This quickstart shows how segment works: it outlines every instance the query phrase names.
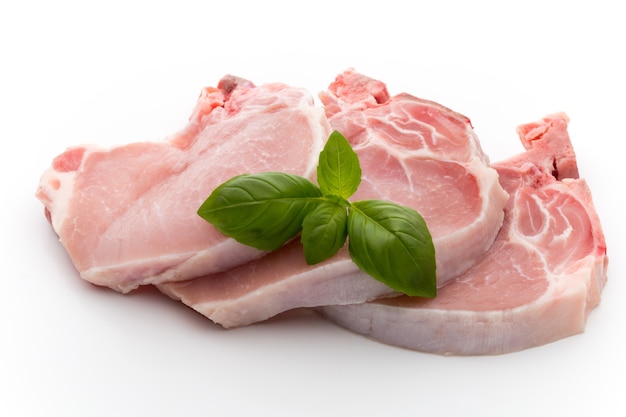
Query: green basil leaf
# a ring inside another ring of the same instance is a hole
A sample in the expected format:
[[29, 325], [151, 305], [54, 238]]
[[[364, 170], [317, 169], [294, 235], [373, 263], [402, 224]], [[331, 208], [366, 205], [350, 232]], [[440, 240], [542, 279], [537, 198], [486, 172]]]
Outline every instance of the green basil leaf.
[[277, 249], [300, 232], [304, 217], [319, 203], [322, 196], [320, 189], [307, 179], [294, 175], [276, 172], [240, 175], [218, 186], [198, 209], [198, 214], [221, 232], [244, 244], [263, 250], [273, 250]]
[[314, 207], [316, 208], [304, 218], [301, 240], [303, 247], [306, 260], [308, 264], [316, 264], [335, 255], [338, 251], [345, 243], [347, 235], [347, 216], [346, 205], [337, 200], [330, 199]]
[[324, 195], [334, 195], [346, 199], [353, 195], [359, 186], [361, 179], [361, 169], [358, 157], [349, 143], [341, 133], [334, 131], [329, 137], [322, 152], [320, 153], [317, 171], [317, 180]]
[[412, 296], [436, 297], [436, 274], [435, 251], [426, 223], [418, 212], [410, 208], [384, 201], [372, 200], [364, 200], [352, 203], [349, 209], [348, 220], [349, 250], [353, 261], [363, 270], [373, 277], [396, 290]]

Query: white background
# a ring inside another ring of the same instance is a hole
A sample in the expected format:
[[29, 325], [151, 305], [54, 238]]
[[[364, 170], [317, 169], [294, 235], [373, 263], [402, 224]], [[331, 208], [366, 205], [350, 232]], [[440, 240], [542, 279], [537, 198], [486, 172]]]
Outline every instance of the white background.
[[[618, 2], [534, 1], [507, 2], [467, 1], [256, 1], [88, 2], [54, 1], [3, 2], [0, 8], [0, 93], [1, 175], [0, 236], [2, 263], [0, 303], [0, 416], [326, 416], [381, 415], [478, 416], [626, 416], [626, 322], [624, 244], [626, 238], [623, 155], [625, 110], [624, 15]], [[605, 230], [610, 258], [609, 279], [601, 305], [591, 313], [585, 333], [539, 348], [495, 357], [440, 357], [386, 346], [350, 333], [312, 315], [296, 314], [246, 328], [226, 332], [191, 310], [150, 291], [125, 296], [81, 281], [43, 216], [43, 206], [33, 197], [41, 173], [66, 146], [84, 143], [110, 144], [166, 137], [184, 126], [201, 88], [230, 73], [261, 83], [279, 81], [307, 88], [314, 94], [326, 88], [338, 73], [349, 67], [386, 82], [392, 95], [404, 91], [439, 102], [470, 117], [487, 153], [494, 161], [522, 151], [514, 127], [560, 110], [571, 116], [570, 132], [578, 156], [581, 175], [588, 180]]]

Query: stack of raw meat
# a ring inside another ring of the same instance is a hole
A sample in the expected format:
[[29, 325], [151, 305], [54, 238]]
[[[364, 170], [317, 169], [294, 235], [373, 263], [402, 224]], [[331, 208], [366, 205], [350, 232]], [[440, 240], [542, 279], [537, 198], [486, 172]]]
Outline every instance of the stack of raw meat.
[[[320, 97], [323, 106], [317, 106], [308, 91], [278, 83], [256, 86], [247, 80], [228, 76], [202, 92], [186, 128], [163, 142], [136, 143], [105, 150], [90, 145], [71, 148], [56, 158], [43, 175], [36, 195], [46, 207], [46, 214], [83, 279], [124, 293], [143, 285], [152, 285], [225, 327], [248, 325], [294, 308], [314, 308], [341, 326], [393, 345], [440, 354], [499, 354], [545, 344], [583, 331], [588, 313], [599, 303], [608, 264], [604, 236], [586, 183], [578, 177], [576, 158], [567, 131], [568, 118], [560, 113], [517, 128], [526, 152], [491, 164], [472, 128], [469, 119], [441, 105], [406, 94], [390, 96], [384, 83], [350, 70], [340, 74]], [[347, 138], [359, 156], [364, 177], [354, 199], [385, 199], [417, 209], [426, 220], [436, 249], [438, 296], [432, 300], [400, 295], [358, 269], [343, 248], [338, 255], [319, 264], [307, 266], [298, 238], [271, 254], [242, 245], [220, 234], [195, 212], [216, 186], [237, 174], [276, 171], [292, 173], [314, 180], [318, 155], [332, 130], [338, 130]]]

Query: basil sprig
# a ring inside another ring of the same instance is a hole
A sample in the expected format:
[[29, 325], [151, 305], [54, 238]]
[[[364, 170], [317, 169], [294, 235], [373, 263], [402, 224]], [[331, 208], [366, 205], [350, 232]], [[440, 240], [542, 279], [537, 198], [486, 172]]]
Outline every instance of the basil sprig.
[[361, 179], [361, 169], [358, 157], [342, 134], [334, 130], [320, 155], [317, 170], [318, 187], [306, 178], [290, 174], [275, 172], [239, 175], [218, 186], [198, 209], [198, 214], [221, 232], [244, 244], [263, 250], [275, 250], [300, 233], [307, 264], [318, 263], [335, 255], [348, 239], [350, 257], [361, 270], [395, 290], [413, 296], [436, 297], [436, 273], [435, 250], [430, 233], [422, 216], [414, 209], [387, 201], [375, 200], [347, 201], [358, 189]]

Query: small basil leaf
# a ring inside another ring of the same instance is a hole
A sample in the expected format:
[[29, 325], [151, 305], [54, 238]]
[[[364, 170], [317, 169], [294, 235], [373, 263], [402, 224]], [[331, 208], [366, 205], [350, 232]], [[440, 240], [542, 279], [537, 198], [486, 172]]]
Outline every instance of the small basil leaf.
[[346, 199], [353, 195], [360, 183], [361, 179], [361, 169], [358, 157], [349, 143], [341, 133], [334, 131], [329, 137], [322, 152], [320, 153], [317, 171], [317, 180], [324, 195], [334, 195]]
[[347, 235], [347, 216], [346, 205], [329, 199], [318, 205], [304, 218], [301, 240], [303, 247], [306, 260], [308, 264], [316, 264], [335, 255], [340, 248], [344, 245]]
[[263, 250], [275, 250], [300, 232], [304, 218], [319, 202], [322, 195], [318, 187], [305, 178], [285, 173], [271, 172], [267, 173], [239, 175], [218, 186], [198, 209], [198, 214], [221, 232], [244, 244]]
[[436, 297], [436, 274], [435, 251], [426, 223], [418, 212], [410, 208], [384, 201], [372, 200], [364, 200], [352, 203], [349, 209], [348, 220], [349, 250], [353, 261], [363, 270], [373, 277], [396, 290], [412, 296]]

